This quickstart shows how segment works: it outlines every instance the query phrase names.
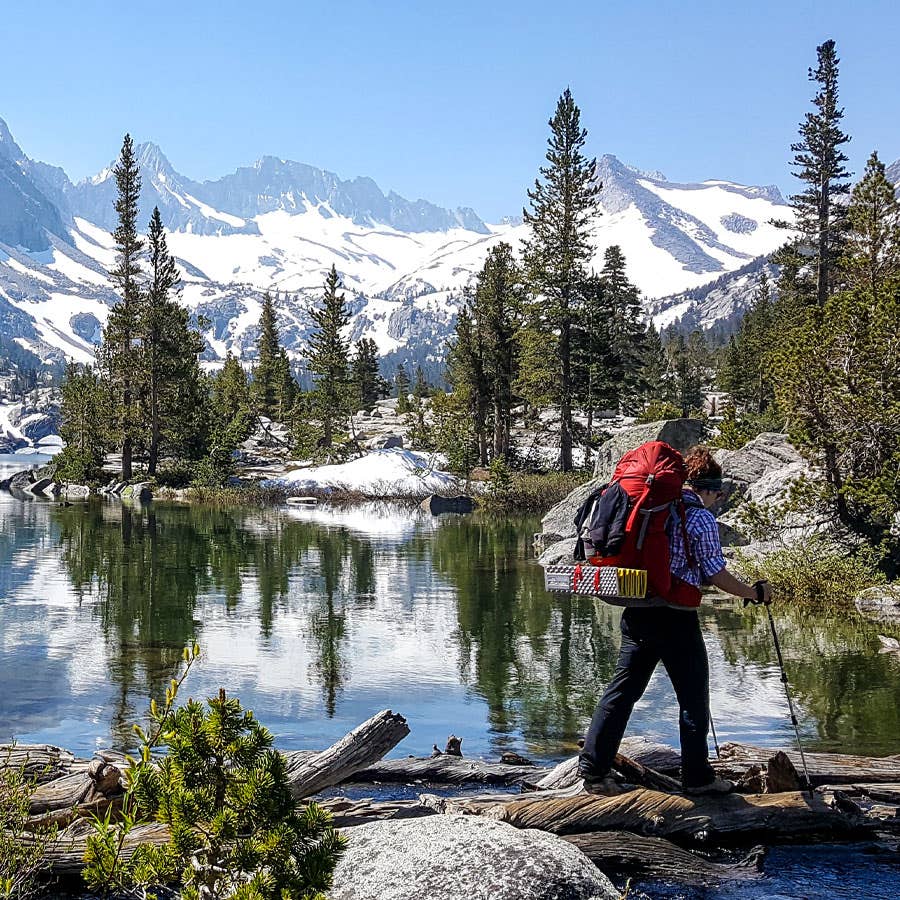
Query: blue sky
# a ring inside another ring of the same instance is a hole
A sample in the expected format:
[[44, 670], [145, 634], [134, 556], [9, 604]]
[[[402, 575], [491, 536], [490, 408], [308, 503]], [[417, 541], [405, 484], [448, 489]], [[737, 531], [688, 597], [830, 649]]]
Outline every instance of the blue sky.
[[587, 2], [402, 2], [235, 0], [132, 3], [87, 0], [59, 2], [1, 0], [0, 5], [0, 113], [28, 155], [60, 165], [75, 179], [94, 173], [116, 155], [123, 132], [159, 143], [178, 171], [198, 180], [220, 176], [267, 153], [328, 168], [344, 177], [364, 174], [410, 198], [423, 197], [443, 205], [471, 205], [488, 220], [519, 212], [541, 162], [549, 119], [560, 91], [570, 85], [589, 132], [590, 153], [613, 153], [629, 164], [662, 171], [671, 180], [718, 178], [792, 188], [788, 149], [813, 91], [805, 76], [819, 42], [830, 37], [837, 40], [853, 168], [859, 172], [873, 147], [889, 162], [900, 157], [900, 114], [895, 66], [900, 54], [900, 4], [866, 0], [854, 4], [827, 2]]

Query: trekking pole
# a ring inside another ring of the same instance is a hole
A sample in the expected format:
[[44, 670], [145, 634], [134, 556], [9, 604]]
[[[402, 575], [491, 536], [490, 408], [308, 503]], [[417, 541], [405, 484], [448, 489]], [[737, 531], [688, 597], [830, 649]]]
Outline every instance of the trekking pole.
[[[764, 603], [766, 610], [780, 671], [781, 680], [783, 684], [799, 752], [807, 791], [812, 798], [813, 793], [800, 734], [798, 721], [792, 701], [780, 643], [771, 611], [770, 603]], [[751, 603], [757, 605], [765, 601], [744, 599], [744, 605]]]
[[720, 759], [720, 750], [713, 718], [711, 711], [711, 709], [708, 709], [709, 722], [710, 724], [717, 759]]

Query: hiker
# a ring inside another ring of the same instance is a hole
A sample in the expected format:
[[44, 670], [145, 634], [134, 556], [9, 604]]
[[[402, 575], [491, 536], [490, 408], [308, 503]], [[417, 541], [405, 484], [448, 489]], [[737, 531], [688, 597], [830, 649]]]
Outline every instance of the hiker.
[[[589, 793], [618, 794], [623, 790], [611, 775], [611, 768], [635, 702], [642, 696], [658, 663], [662, 661], [678, 698], [683, 786], [688, 794], [727, 793], [735, 788], [731, 782], [716, 776], [708, 760], [709, 686], [708, 660], [696, 609], [662, 603], [658, 605], [630, 606], [624, 610], [621, 621], [622, 642], [616, 670], [595, 711], [580, 755], [578, 771]], [[763, 581], [751, 586], [727, 571], [716, 521], [709, 509], [722, 497], [722, 470], [707, 447], [695, 446], [685, 455], [686, 480], [682, 496], [686, 512], [683, 524], [673, 514], [667, 524], [671, 574], [697, 591], [703, 583], [711, 584], [733, 595], [766, 603], [770, 602], [769, 587]], [[684, 547], [685, 533], [690, 546]]]

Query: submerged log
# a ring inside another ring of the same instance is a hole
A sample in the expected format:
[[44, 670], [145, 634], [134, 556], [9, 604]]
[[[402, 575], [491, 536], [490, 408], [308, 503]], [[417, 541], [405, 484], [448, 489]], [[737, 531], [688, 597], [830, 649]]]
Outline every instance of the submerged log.
[[491, 803], [481, 798], [456, 800], [452, 811], [486, 815], [522, 828], [534, 828], [562, 835], [611, 830], [627, 830], [653, 836], [667, 837], [679, 843], [727, 844], [751, 839], [786, 840], [821, 838], [837, 839], [870, 832], [872, 826], [865, 819], [833, 809], [820, 797], [798, 792], [773, 795], [730, 795], [691, 798], [644, 789], [638, 789], [613, 797], [602, 797], [585, 794], [559, 797], [530, 796]]
[[[874, 757], [808, 752], [805, 756], [812, 786], [823, 784], [848, 784], [858, 782], [900, 782], [900, 756]], [[725, 777], [740, 780], [753, 765], [766, 766], [776, 751], [737, 743], [727, 743], [721, 746], [721, 758], [712, 763], [717, 772]], [[798, 772], [802, 773], [802, 764], [798, 751], [786, 751], [787, 756]]]
[[356, 773], [378, 761], [410, 733], [405, 717], [388, 710], [383, 710], [356, 728], [329, 748], [315, 755], [286, 753], [287, 771], [291, 791], [296, 800], [310, 796], [348, 779]]
[[759, 876], [765, 854], [764, 847], [754, 847], [744, 859], [731, 865], [715, 862], [683, 849], [663, 838], [649, 837], [626, 831], [592, 832], [574, 835], [565, 835], [564, 839], [579, 848], [607, 875], [669, 881], [694, 886], [715, 886], [727, 881], [752, 879]]

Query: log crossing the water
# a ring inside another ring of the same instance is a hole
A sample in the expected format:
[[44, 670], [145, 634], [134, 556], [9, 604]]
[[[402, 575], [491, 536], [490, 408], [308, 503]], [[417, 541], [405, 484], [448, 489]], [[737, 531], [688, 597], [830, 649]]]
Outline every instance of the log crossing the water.
[[[510, 753], [504, 761], [476, 760], [438, 751], [434, 757], [383, 759], [410, 732], [405, 718], [386, 709], [365, 722], [324, 751], [285, 751], [290, 787], [299, 804], [338, 784], [392, 783], [495, 786], [492, 793], [444, 796], [422, 793], [415, 799], [383, 800], [327, 797], [318, 801], [331, 812], [337, 827], [349, 830], [366, 822], [453, 813], [488, 816], [519, 828], [535, 828], [563, 836], [609, 872], [708, 884], [753, 876], [762, 855], [754, 851], [740, 864], [720, 863], [690, 852], [692, 848], [714, 849], [766, 842], [855, 839], [900, 829], [900, 756], [878, 758], [816, 753], [806, 754], [815, 794], [798, 792], [795, 754], [736, 744], [723, 745], [722, 759], [713, 762], [719, 772], [741, 781], [741, 792], [724, 796], [686, 797], [679, 792], [679, 756], [673, 749], [639, 738], [627, 738], [614, 765], [623, 779], [638, 787], [612, 798], [586, 794], [577, 773], [577, 757], [553, 767], [532, 765]], [[122, 801], [127, 763], [122, 754], [104, 750], [89, 761], [50, 745], [0, 747], [0, 768], [16, 767], [33, 779], [30, 829], [53, 822], [62, 829], [45, 854], [50, 872], [61, 876], [79, 874], [90, 827], [89, 817], [112, 809], [114, 817]], [[139, 843], [164, 844], [169, 836], [164, 825], [138, 827], [129, 838], [126, 855]]]

